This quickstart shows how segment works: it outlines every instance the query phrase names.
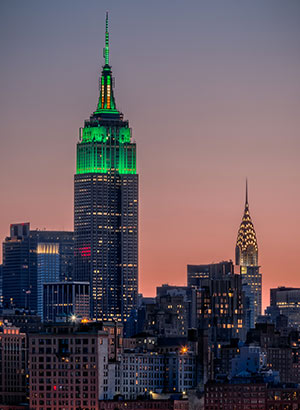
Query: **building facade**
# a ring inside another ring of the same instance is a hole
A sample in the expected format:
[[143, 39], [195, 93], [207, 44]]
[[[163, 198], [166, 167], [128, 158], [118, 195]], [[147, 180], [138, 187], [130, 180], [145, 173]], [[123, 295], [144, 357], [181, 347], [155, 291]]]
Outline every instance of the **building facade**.
[[189, 410], [189, 400], [173, 400], [169, 399], [162, 400], [156, 399], [151, 401], [147, 400], [125, 400], [119, 401], [121, 400], [112, 401], [114, 400], [107, 401], [103, 401], [99, 402], [99, 410], [160, 410]]
[[196, 384], [196, 358], [195, 353], [184, 349], [178, 352], [160, 353], [156, 351], [148, 351], [140, 352], [137, 350], [129, 352], [124, 351], [121, 357], [120, 364], [120, 394], [127, 400], [136, 400], [139, 396], [150, 397], [155, 393], [171, 392], [185, 393], [189, 390], [195, 388]]
[[214, 348], [221, 342], [229, 342], [233, 338], [245, 338], [245, 332], [244, 292], [243, 292], [241, 276], [234, 273], [234, 266], [232, 261], [226, 261], [215, 264], [207, 265], [188, 265], [188, 285], [195, 289], [196, 293], [196, 314], [197, 328], [209, 331], [209, 339]]
[[138, 287], [138, 176], [136, 170], [136, 145], [132, 138], [132, 134], [128, 121], [123, 119], [123, 115], [116, 107], [113, 90], [114, 83], [111, 68], [109, 64], [108, 21], [107, 16], [106, 23], [105, 46], [104, 50], [105, 60], [100, 81], [100, 94], [97, 109], [85, 123], [80, 132], [80, 137], [77, 146], [77, 157], [76, 174], [74, 180], [74, 219], [75, 241], [75, 280], [90, 281], [91, 309], [91, 318], [98, 320], [109, 320], [126, 321], [131, 311], [137, 307]]
[[63, 408], [67, 410], [94, 410], [98, 409], [98, 400], [106, 400], [108, 388], [108, 334], [102, 330], [101, 324], [81, 324], [77, 326], [62, 324], [47, 327], [44, 332], [29, 334], [29, 386], [30, 410], [46, 410], [50, 408]]
[[240, 410], [296, 410], [300, 408], [300, 390], [297, 384], [287, 386], [283, 384], [273, 384], [253, 382], [249, 381], [249, 383], [225, 383], [221, 384], [215, 383], [207, 383], [205, 390], [205, 410], [233, 410], [231, 409]]
[[250, 215], [248, 199], [248, 186], [246, 182], [246, 195], [244, 212], [238, 232], [235, 251], [236, 265], [240, 266], [240, 273], [242, 277], [242, 281], [245, 286], [245, 292], [248, 299], [248, 305], [250, 308], [254, 307], [254, 312], [248, 316], [249, 327], [253, 328], [257, 318], [261, 314], [262, 294], [262, 276], [259, 271], [258, 260], [258, 247], [256, 234], [252, 220]]
[[266, 395], [267, 387], [266, 383], [255, 383], [251, 382], [240, 383], [242, 384], [234, 383], [208, 383], [205, 387], [205, 403], [204, 410], [231, 410], [233, 409], [238, 410], [266, 410]]

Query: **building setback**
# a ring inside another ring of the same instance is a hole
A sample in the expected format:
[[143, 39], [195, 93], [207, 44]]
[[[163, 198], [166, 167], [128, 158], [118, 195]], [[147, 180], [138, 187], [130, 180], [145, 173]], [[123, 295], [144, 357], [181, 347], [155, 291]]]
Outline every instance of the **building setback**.
[[123, 114], [117, 110], [113, 90], [114, 81], [109, 63], [109, 50], [108, 15], [106, 17], [105, 49], [104, 47], [105, 62], [100, 80], [100, 95], [96, 111], [91, 115], [90, 119], [85, 121], [84, 127], [80, 129], [80, 137], [77, 146], [77, 155], [76, 174], [74, 178], [74, 220], [75, 242], [75, 280], [90, 282], [91, 309], [90, 317], [96, 320], [113, 321], [126, 321], [132, 310], [137, 308], [138, 284], [138, 176], [136, 170], [136, 145], [132, 138], [132, 134], [128, 121], [123, 119]]

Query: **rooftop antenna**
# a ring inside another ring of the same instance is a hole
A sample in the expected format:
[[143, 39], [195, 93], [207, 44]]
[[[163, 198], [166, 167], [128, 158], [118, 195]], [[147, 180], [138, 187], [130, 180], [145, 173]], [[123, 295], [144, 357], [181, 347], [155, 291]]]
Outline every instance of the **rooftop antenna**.
[[105, 65], [109, 65], [109, 39], [108, 22], [108, 10], [106, 13], [106, 23], [105, 40], [105, 48], [103, 50], [103, 56], [105, 59]]
[[248, 180], [246, 177], [246, 193], [245, 204], [247, 207], [248, 203]]

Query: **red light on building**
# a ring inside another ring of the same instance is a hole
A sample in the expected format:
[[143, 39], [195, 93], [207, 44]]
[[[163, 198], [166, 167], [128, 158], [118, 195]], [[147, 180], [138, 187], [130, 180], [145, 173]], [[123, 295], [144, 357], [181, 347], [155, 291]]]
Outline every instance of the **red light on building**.
[[78, 250], [81, 256], [84, 257], [90, 257], [91, 255], [91, 247], [89, 246], [83, 246], [85, 247], [78, 248]]

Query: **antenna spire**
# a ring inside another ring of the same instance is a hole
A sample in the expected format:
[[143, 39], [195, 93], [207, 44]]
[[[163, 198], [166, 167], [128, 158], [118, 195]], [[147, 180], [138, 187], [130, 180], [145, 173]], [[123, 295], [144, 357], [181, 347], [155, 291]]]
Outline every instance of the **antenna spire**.
[[109, 39], [108, 22], [108, 10], [106, 13], [106, 23], [105, 40], [105, 49], [104, 47], [103, 52], [105, 60], [105, 65], [109, 65]]
[[248, 203], [248, 180], [246, 177], [246, 191], [245, 204], [247, 207]]

